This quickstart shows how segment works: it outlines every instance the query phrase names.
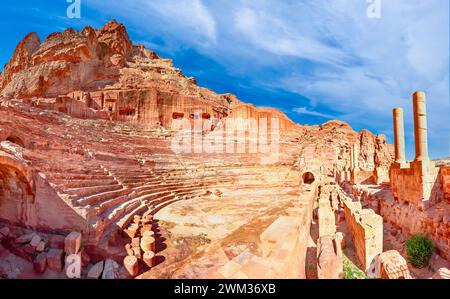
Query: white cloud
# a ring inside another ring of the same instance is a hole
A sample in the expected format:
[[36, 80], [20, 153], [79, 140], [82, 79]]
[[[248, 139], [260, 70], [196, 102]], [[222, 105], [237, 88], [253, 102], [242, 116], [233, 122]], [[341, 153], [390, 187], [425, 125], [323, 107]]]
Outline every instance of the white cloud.
[[308, 108], [306, 107], [300, 107], [292, 109], [294, 110], [292, 111], [299, 114], [301, 114], [315, 116], [316, 116], [328, 119], [332, 119], [334, 117], [331, 115], [322, 113], [314, 111], [308, 110]]
[[172, 26], [177, 27], [186, 28], [195, 34], [199, 34], [204, 37], [205, 37], [207, 42], [215, 42], [217, 38], [216, 25], [213, 17], [207, 8], [203, 4], [202, 0], [154, 0], [150, 1], [144, 1], [143, 6], [152, 9], [165, 19], [167, 21], [172, 23]]
[[315, 61], [322, 62], [331, 62], [335, 63], [348, 58], [343, 52], [338, 49], [328, 46], [321, 42], [303, 35], [288, 24], [277, 18], [269, 11], [262, 10], [256, 11], [247, 7], [243, 7], [235, 12], [234, 17], [234, 23], [237, 33], [241, 34], [255, 46], [276, 55], [286, 55]]
[[200, 0], [142, 0], [124, 1], [112, 0], [108, 1], [98, 0], [85, 0], [86, 4], [99, 10], [106, 14], [110, 14], [117, 18], [123, 19], [134, 25], [135, 28], [143, 32], [153, 33], [160, 32], [167, 36], [183, 41], [187, 44], [191, 43], [196, 46], [205, 47], [213, 45], [216, 43], [218, 33], [215, 20], [207, 6]]

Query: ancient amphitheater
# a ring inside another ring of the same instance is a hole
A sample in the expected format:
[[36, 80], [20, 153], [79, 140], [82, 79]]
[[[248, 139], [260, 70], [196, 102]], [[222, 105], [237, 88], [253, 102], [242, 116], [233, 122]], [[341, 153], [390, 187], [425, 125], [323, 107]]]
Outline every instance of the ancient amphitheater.
[[[197, 85], [194, 78], [187, 78], [172, 63], [140, 45], [133, 45], [123, 25], [111, 21], [99, 30], [87, 27], [79, 33], [71, 29], [49, 35], [42, 43], [34, 32], [19, 43], [11, 59], [0, 75], [0, 273], [3, 278], [61, 278], [67, 276], [71, 257], [78, 256], [81, 261], [81, 278], [349, 278], [349, 273], [356, 278], [447, 278], [450, 258], [450, 161], [432, 161], [428, 158], [426, 102], [424, 93], [414, 92], [411, 103], [414, 108], [416, 159], [406, 162], [402, 109], [396, 108], [393, 114], [395, 145], [387, 145], [385, 136], [366, 131], [356, 132], [345, 122], [331, 121], [320, 126], [305, 126], [294, 123], [277, 109], [253, 107], [230, 94], [218, 94]], [[415, 269], [406, 259], [405, 238], [419, 232], [432, 239], [436, 248], [429, 269]], [[215, 150], [205, 151], [205, 139], [215, 137]], [[244, 125], [236, 126], [236, 120], [244, 121]]]

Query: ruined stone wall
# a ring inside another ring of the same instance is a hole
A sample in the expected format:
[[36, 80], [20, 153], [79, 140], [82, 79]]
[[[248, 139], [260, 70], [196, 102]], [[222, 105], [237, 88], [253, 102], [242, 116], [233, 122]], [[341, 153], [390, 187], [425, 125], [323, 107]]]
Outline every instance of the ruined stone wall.
[[444, 200], [445, 200], [448, 202], [450, 202], [450, 166], [442, 166], [440, 170], [441, 183], [443, 195]]
[[380, 202], [380, 212], [384, 219], [397, 227], [400, 227], [407, 236], [417, 233], [425, 235], [432, 239], [440, 254], [445, 259], [450, 260], [450, 217], [445, 212], [445, 210], [432, 208], [426, 211], [421, 211], [414, 207], [406, 204], [401, 204], [390, 198], [383, 198]]
[[340, 193], [340, 199], [341, 199], [345, 214], [345, 219], [348, 227], [351, 234], [356, 254], [363, 266], [364, 270], [368, 269], [374, 257], [383, 251], [383, 221], [382, 217], [374, 213], [374, 211], [369, 209], [362, 209], [360, 202], [352, 202], [351, 199]]
[[422, 211], [415, 206], [405, 202], [401, 203], [395, 199], [393, 197], [390, 189], [384, 187], [372, 188], [368, 188], [364, 186], [355, 186], [347, 184], [344, 189], [350, 193], [363, 204], [374, 208], [378, 214], [382, 216], [385, 221], [396, 227], [401, 229], [405, 236], [409, 236], [413, 234], [418, 233], [425, 235], [432, 239], [443, 258], [450, 260], [450, 227], [450, 216], [448, 215], [449, 203], [444, 201], [424, 211]]
[[435, 167], [433, 162], [423, 162], [412, 162], [407, 166], [402, 168], [398, 163], [394, 163], [391, 167], [390, 172], [390, 182], [393, 196], [401, 203], [409, 203], [421, 209], [427, 209], [440, 201], [440, 183], [438, 178], [439, 169]]
[[330, 191], [328, 186], [322, 186], [321, 189], [318, 202], [317, 217], [318, 219], [319, 237], [326, 236], [334, 236], [336, 233], [335, 215], [333, 209], [333, 205]]
[[338, 193], [336, 189], [336, 185], [322, 185], [319, 190], [319, 195], [317, 212], [319, 235], [317, 241], [317, 275], [319, 279], [336, 279], [344, 277], [343, 276], [342, 247], [341, 249], [342, 240], [339, 234], [336, 234], [336, 220], [335, 211], [339, 211], [339, 202]]

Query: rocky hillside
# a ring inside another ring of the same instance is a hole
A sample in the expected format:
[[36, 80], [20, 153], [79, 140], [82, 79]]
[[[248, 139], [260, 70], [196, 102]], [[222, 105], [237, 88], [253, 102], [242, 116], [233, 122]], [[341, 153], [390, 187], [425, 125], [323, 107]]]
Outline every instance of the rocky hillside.
[[[338, 121], [332, 121], [320, 126], [303, 126], [295, 124], [285, 115], [276, 109], [266, 108], [258, 108], [242, 102], [232, 94], [217, 94], [208, 89], [197, 86], [195, 78], [188, 78], [178, 69], [173, 66], [172, 60], [159, 57], [156, 53], [140, 45], [133, 45], [124, 26], [112, 20], [99, 30], [88, 27], [79, 32], [69, 29], [61, 33], [52, 33], [42, 43], [36, 33], [30, 33], [18, 45], [11, 59], [0, 75], [0, 98], [9, 99], [55, 98], [61, 95], [67, 95], [75, 91], [95, 93], [102, 93], [99, 98], [108, 97], [101, 91], [130, 91], [155, 90], [161, 93], [178, 96], [161, 96], [157, 107], [166, 114], [164, 119], [171, 119], [176, 111], [192, 114], [192, 101], [184, 100], [186, 96], [209, 106], [214, 112], [219, 106], [225, 116], [230, 114], [248, 118], [275, 115], [282, 120], [281, 128], [282, 132], [291, 132], [289, 139], [297, 146], [291, 150], [296, 152], [296, 156], [314, 160], [319, 160], [318, 164], [326, 164], [329, 169], [336, 167], [343, 168], [349, 167], [351, 147], [357, 142], [359, 149], [359, 167], [363, 170], [370, 170], [380, 166], [387, 167], [392, 159], [392, 148], [386, 144], [384, 136], [376, 136], [365, 130], [357, 133], [348, 124]], [[144, 97], [138, 93], [126, 93], [138, 97]], [[114, 120], [122, 120], [127, 117], [121, 117]], [[125, 97], [119, 93], [118, 98]], [[92, 93], [89, 98], [96, 96]]]
[[[30, 33], [19, 43], [11, 59], [0, 76], [0, 96], [8, 98], [54, 97], [77, 90], [88, 91], [94, 91], [104, 89], [133, 89], [156, 88], [162, 91], [174, 91], [189, 95], [202, 97], [214, 101], [223, 100], [220, 96], [211, 91], [197, 86], [194, 78], [186, 78], [180, 70], [174, 67], [170, 59], [163, 59], [141, 45], [133, 45], [124, 26], [113, 20], [109, 22], [102, 28], [98, 30], [86, 26], [80, 33], [70, 28], [61, 33], [52, 33], [42, 43], [36, 33]], [[235, 105], [241, 103], [231, 95], [229, 101], [233, 101]]]

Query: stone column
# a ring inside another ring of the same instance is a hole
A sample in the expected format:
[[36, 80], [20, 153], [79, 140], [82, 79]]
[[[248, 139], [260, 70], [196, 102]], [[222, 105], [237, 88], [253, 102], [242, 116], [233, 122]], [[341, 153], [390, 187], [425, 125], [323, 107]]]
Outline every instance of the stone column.
[[413, 95], [413, 99], [414, 121], [415, 143], [415, 161], [429, 161], [428, 152], [427, 127], [426, 108], [426, 97], [424, 92], [417, 91]]
[[353, 170], [354, 168], [354, 156], [353, 158], [354, 151], [354, 147], [353, 145], [350, 149], [350, 170]]
[[400, 164], [405, 163], [406, 160], [405, 155], [405, 146], [404, 123], [404, 113], [402, 108], [395, 108], [393, 111], [394, 124], [395, 154], [395, 162], [400, 163]]
[[357, 170], [359, 170], [359, 142], [358, 142], [353, 145], [353, 154], [354, 164], [354, 168]]

